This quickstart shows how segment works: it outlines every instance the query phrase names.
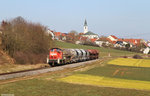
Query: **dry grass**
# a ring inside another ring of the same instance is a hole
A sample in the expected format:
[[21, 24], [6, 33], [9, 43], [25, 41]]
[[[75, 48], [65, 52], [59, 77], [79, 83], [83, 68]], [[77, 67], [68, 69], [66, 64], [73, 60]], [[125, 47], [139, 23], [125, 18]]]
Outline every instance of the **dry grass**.
[[27, 70], [39, 68], [45, 67], [50, 65], [46, 64], [39, 64], [31, 65], [29, 64], [25, 65], [11, 64], [2, 64], [4, 65], [0, 65], [0, 73], [5, 73], [19, 71]]

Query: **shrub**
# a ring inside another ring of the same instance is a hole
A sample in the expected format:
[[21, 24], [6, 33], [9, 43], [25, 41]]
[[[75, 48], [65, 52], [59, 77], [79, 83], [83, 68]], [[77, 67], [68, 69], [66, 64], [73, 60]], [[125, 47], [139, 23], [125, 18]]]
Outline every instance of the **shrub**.
[[128, 58], [128, 56], [123, 56], [123, 58]]
[[139, 55], [134, 55], [133, 58], [136, 59], [143, 59], [143, 57]]

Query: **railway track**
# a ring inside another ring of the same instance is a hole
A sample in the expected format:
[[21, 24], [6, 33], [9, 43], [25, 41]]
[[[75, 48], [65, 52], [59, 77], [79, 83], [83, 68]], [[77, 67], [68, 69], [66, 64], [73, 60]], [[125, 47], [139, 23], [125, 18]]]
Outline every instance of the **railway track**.
[[30, 76], [36, 75], [44, 73], [57, 71], [62, 70], [68, 68], [72, 68], [86, 65], [87, 64], [97, 61], [98, 59], [94, 60], [92, 60], [84, 62], [75, 63], [61, 66], [53, 67], [48, 67], [35, 69], [29, 70], [20, 71], [7, 73], [0, 74], [0, 80], [5, 80], [19, 77]]

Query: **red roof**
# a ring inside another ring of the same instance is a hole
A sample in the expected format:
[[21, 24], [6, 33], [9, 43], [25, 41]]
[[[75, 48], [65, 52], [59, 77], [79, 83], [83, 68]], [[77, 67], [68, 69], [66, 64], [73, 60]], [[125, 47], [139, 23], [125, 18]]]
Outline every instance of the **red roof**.
[[85, 33], [79, 33], [79, 35], [83, 35]]
[[63, 36], [66, 36], [66, 34], [64, 33], [60, 34]]
[[116, 36], [112, 35], [109, 35], [115, 39], [118, 39]]
[[98, 39], [90, 39], [91, 42], [94, 42]]
[[88, 39], [88, 37], [83, 37], [81, 36], [80, 35], [79, 40], [83, 40], [84, 41]]
[[61, 32], [54, 32], [55, 36], [60, 36], [61, 34]]
[[140, 45], [141, 41], [141, 39], [118, 39], [118, 41], [123, 41], [131, 43], [134, 45]]

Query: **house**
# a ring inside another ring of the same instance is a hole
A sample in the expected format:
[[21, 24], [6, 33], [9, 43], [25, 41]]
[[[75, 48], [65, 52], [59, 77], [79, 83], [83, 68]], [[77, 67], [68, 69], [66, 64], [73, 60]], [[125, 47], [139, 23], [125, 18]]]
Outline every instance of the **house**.
[[113, 42], [114, 40], [116, 42], [118, 39], [116, 36], [112, 35], [111, 35], [107, 37], [109, 40]]
[[150, 50], [150, 48], [148, 47], [144, 49], [143, 54], [149, 54]]
[[149, 47], [150, 49], [150, 41], [147, 42], [147, 47]]
[[76, 44], [84, 44], [87, 40], [88, 42], [88, 38], [86, 37], [85, 37], [80, 36], [78, 39], [78, 41], [76, 41]]
[[67, 33], [63, 33], [61, 34], [62, 38], [60, 39], [65, 40], [67, 39], [67, 37], [68, 34]]
[[90, 39], [90, 41], [94, 43], [97, 39]]
[[61, 38], [61, 32], [54, 32], [55, 38], [56, 40], [60, 40]]
[[146, 44], [146, 41], [142, 39], [125, 39], [117, 38], [116, 36], [112, 35], [111, 35], [107, 37], [109, 42], [113, 44], [117, 44], [114, 46], [117, 46], [119, 44], [120, 47], [120, 44], [115, 42], [123, 42], [125, 44], [130, 44], [131, 46], [129, 47], [135, 46], [139, 46], [143, 43], [144, 44]]
[[106, 39], [109, 43], [113, 44], [117, 44], [116, 43], [118, 39], [116, 36], [112, 35], [108, 36]]
[[102, 47], [103, 43], [107, 43], [104, 41], [95, 41], [95, 45], [96, 44], [100, 47]]
[[146, 41], [142, 39], [118, 39], [118, 41], [124, 41], [129, 43], [135, 46], [139, 46], [143, 43], [146, 43]]
[[114, 48], [115, 47], [125, 48], [125, 45], [128, 44], [127, 42], [123, 41], [118, 41], [114, 44]]
[[47, 31], [48, 35], [49, 33], [52, 37], [52, 40], [54, 40], [55, 36], [54, 31], [53, 31], [49, 29]]

